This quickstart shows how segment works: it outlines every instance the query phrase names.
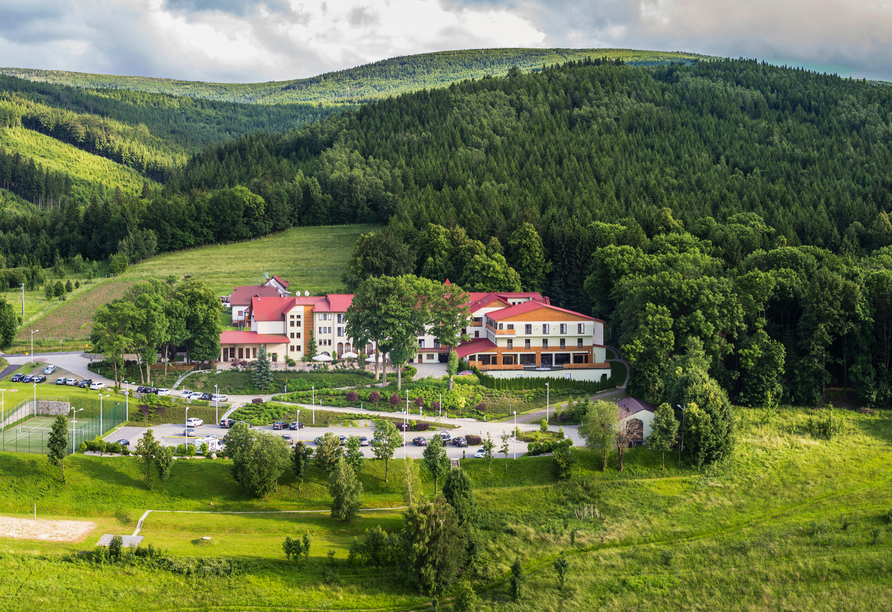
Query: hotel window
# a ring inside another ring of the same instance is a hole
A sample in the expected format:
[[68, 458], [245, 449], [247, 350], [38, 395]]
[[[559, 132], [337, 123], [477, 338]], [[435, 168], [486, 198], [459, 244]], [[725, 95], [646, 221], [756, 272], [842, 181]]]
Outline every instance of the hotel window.
[[528, 334], [532, 334], [532, 324], [525, 324], [525, 334], [530, 335]]
[[292, 320], [290, 322], [290, 327], [294, 327], [295, 326], [295, 322], [296, 321]]
[[319, 315], [318, 313], [318, 319], [319, 321], [323, 321], [324, 319], [324, 315], [320, 313]]
[[542, 325], [543, 332], [541, 333], [545, 334], [549, 334], [550, 332], [550, 325], [546, 323]]
[[424, 339], [418, 339], [419, 345], [420, 350], [425, 348], [425, 341]]
[[531, 348], [531, 343], [529, 339], [526, 339], [525, 341], [524, 348], [528, 350]]
[[295, 335], [296, 340], [301, 338], [301, 334], [302, 333], [298, 332]]
[[566, 334], [567, 332], [567, 328], [568, 328], [567, 324], [560, 324], [560, 334]]
[[577, 341], [577, 348], [583, 348], [583, 340], [582, 338], [578, 338]]
[[323, 334], [323, 327], [319, 327], [318, 330], [318, 334], [321, 335]]
[[564, 338], [560, 339], [560, 347], [561, 349], [565, 349], [566, 347], [566, 343]]
[[296, 352], [301, 352], [302, 348], [301, 345], [296, 345], [295, 348]]
[[578, 333], [580, 334], [584, 334], [585, 332], [585, 324], [583, 323], [579, 323], [578, 326]]
[[344, 332], [345, 327], [338, 327], [337, 330], [337, 334], [339, 337], [343, 337], [345, 335]]
[[514, 325], [512, 324], [508, 324], [507, 327], [508, 330], [514, 330]]
[[293, 339], [295, 338], [294, 332], [291, 332], [290, 334], [290, 338]]
[[513, 340], [509, 339], [507, 341], [507, 349], [513, 349]]
[[338, 314], [337, 317], [337, 323], [339, 324], [343, 324], [344, 322], [344, 315], [342, 314]]
[[543, 339], [542, 342], [542, 347], [543, 349], [547, 349], [548, 347], [548, 341], [547, 339]]

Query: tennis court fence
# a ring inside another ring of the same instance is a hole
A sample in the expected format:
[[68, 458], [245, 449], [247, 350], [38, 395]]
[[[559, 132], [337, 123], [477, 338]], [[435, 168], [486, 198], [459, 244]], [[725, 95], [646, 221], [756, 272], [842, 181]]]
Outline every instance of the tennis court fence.
[[49, 438], [54, 417], [62, 414], [72, 417], [72, 407], [76, 412], [73, 418], [68, 419], [69, 454], [73, 453], [84, 442], [103, 435], [126, 421], [126, 410], [124, 402], [105, 401], [101, 406], [99, 401], [92, 398], [73, 398], [67, 401], [38, 399], [36, 409], [33, 400], [26, 400], [14, 408], [12, 412], [3, 422], [0, 438], [0, 451], [47, 454]]

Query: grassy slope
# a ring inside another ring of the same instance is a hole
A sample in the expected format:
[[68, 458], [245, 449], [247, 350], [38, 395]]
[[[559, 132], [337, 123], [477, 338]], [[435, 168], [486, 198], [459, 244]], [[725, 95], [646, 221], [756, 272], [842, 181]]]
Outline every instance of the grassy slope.
[[[5, 352], [13, 354], [30, 350], [30, 329], [42, 330], [35, 335], [35, 349], [60, 350], [59, 339], [63, 340], [62, 350], [79, 349], [90, 334], [92, 314], [98, 306], [121, 296], [132, 283], [151, 278], [165, 278], [171, 274], [182, 279], [187, 273], [206, 281], [218, 295], [228, 295], [234, 286], [265, 283], [264, 272], [278, 275], [292, 283], [291, 289], [307, 291], [314, 295], [343, 291], [341, 276], [359, 234], [379, 229], [373, 226], [297, 227], [266, 238], [237, 244], [202, 247], [193, 250], [162, 254], [130, 267], [121, 277], [81, 287], [60, 304], [55, 300], [46, 302], [42, 286], [34, 291], [26, 291], [25, 310], [26, 324], [19, 331], [15, 341]], [[9, 290], [4, 297], [18, 309], [21, 304], [21, 291]]]
[[[741, 410], [741, 442], [732, 460], [720, 469], [701, 474], [668, 461], [668, 473], [660, 472], [658, 455], [641, 448], [628, 452], [626, 472], [594, 470], [594, 459], [586, 452], [571, 483], [555, 483], [549, 458], [523, 458], [508, 465], [497, 459], [490, 472], [482, 461], [466, 461], [483, 512], [485, 576], [474, 584], [491, 610], [679, 610], [702, 609], [743, 610], [863, 610], [888, 608], [892, 601], [886, 570], [892, 539], [883, 517], [890, 507], [888, 452], [892, 436], [892, 415], [844, 414], [845, 433], [831, 442], [800, 433], [810, 413], [791, 409], [767, 425], [758, 411]], [[0, 540], [0, 562], [10, 579], [0, 583], [0, 598], [17, 589], [29, 610], [40, 608], [47, 581], [28, 578], [31, 572], [53, 575], [56, 601], [79, 601], [98, 610], [139, 602], [142, 610], [162, 609], [185, 588], [191, 594], [190, 609], [284, 607], [304, 609], [402, 609], [424, 603], [384, 574], [342, 565], [351, 538], [376, 523], [395, 531], [401, 522], [392, 514], [376, 514], [344, 526], [321, 515], [232, 515], [160, 514], [150, 516], [142, 534], [176, 555], [237, 557], [255, 564], [237, 579], [181, 577], [157, 571], [148, 585], [145, 571], [120, 568], [56, 565], [55, 553], [89, 548], [96, 536], [81, 544], [50, 545], [27, 541]], [[39, 514], [89, 518], [100, 523], [95, 533], [130, 532], [144, 509], [215, 510], [309, 510], [327, 507], [325, 475], [313, 469], [300, 492], [289, 474], [269, 500], [250, 500], [231, 480], [224, 461], [177, 462], [166, 490], [147, 490], [134, 460], [75, 457], [68, 461], [69, 484], [63, 487], [45, 457], [0, 455], [0, 512], [25, 516], [36, 502]], [[369, 461], [363, 471], [364, 501], [371, 506], [400, 505], [398, 477], [384, 485], [381, 463]], [[297, 572], [281, 558], [280, 544], [285, 535], [306, 532], [314, 539], [308, 566]], [[509, 565], [519, 554], [528, 572], [526, 598], [517, 605], [508, 599], [504, 579]], [[570, 566], [569, 588], [561, 594], [551, 562], [560, 550], [567, 550]], [[329, 548], [342, 560], [336, 579], [322, 577]], [[204, 534], [213, 537], [209, 546], [196, 545]], [[100, 597], [110, 587], [116, 592], [113, 598]]]
[[248, 84], [211, 83], [142, 77], [103, 75], [35, 69], [1, 68], [0, 73], [31, 80], [100, 89], [117, 88], [227, 101], [268, 104], [290, 102], [351, 103], [413, 91], [423, 88], [442, 87], [461, 80], [489, 75], [502, 76], [514, 65], [525, 71], [539, 69], [543, 65], [595, 57], [621, 58], [630, 63], [681, 61], [706, 57], [698, 54], [618, 49], [476, 49], [439, 52], [392, 58], [371, 64], [309, 78], [286, 81]]
[[228, 295], [235, 286], [265, 283], [264, 273], [278, 275], [291, 283], [289, 289], [314, 294], [343, 290], [341, 278], [355, 242], [360, 234], [379, 229], [373, 226], [333, 226], [293, 228], [269, 237], [237, 244], [201, 247], [193, 250], [162, 254], [130, 267], [121, 279], [140, 280], [151, 276], [163, 278], [171, 274], [181, 278], [188, 273], [206, 282], [220, 295]]
[[126, 167], [101, 157], [96, 156], [33, 131], [20, 128], [0, 128], [0, 146], [19, 153], [27, 158], [31, 158], [48, 169], [68, 174], [73, 178], [75, 195], [85, 196], [93, 192], [94, 185], [104, 183], [112, 193], [117, 186], [125, 193], [139, 193], [146, 179], [136, 172]]

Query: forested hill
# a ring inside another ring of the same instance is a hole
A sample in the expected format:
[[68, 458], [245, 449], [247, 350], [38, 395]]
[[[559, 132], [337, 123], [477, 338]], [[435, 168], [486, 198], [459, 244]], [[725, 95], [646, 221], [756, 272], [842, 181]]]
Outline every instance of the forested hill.
[[[253, 136], [212, 148], [191, 160], [184, 173], [169, 184], [167, 195], [153, 203], [146, 225], [158, 233], [159, 243], [176, 247], [179, 233], [200, 231], [189, 211], [204, 197], [174, 193], [234, 194], [243, 184], [266, 203], [265, 213], [305, 225], [389, 219], [390, 230], [359, 242], [356, 263], [347, 280], [352, 285], [368, 273], [415, 272], [471, 288], [540, 288], [561, 305], [609, 318], [634, 365], [634, 391], [657, 402], [662, 398], [662, 374], [673, 355], [687, 353], [690, 339], [699, 338], [710, 370], [733, 394], [758, 405], [782, 398], [814, 403], [828, 384], [854, 384], [867, 402], [892, 402], [892, 273], [890, 207], [892, 203], [892, 90], [863, 82], [741, 60], [682, 66], [632, 67], [601, 61], [576, 63], [506, 78], [486, 78], [375, 103], [288, 134]], [[241, 194], [231, 210], [258, 211]]]
[[124, 90], [166, 94], [211, 100], [255, 104], [308, 103], [339, 104], [356, 104], [426, 88], [438, 88], [467, 79], [488, 76], [503, 76], [513, 67], [526, 71], [539, 70], [542, 66], [594, 57], [609, 56], [633, 65], [645, 65], [706, 59], [706, 56], [688, 53], [614, 49], [534, 49], [516, 48], [460, 50], [396, 57], [353, 68], [308, 78], [276, 82], [229, 84], [130, 76], [118, 76], [59, 71], [15, 68], [0, 68], [0, 73], [29, 80], [89, 89]]

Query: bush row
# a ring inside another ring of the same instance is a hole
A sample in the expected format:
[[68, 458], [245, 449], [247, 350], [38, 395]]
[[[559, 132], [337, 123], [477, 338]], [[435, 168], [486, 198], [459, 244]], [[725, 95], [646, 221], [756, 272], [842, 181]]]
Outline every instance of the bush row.
[[570, 439], [566, 439], [559, 441], [555, 441], [531, 442], [528, 446], [528, 454], [534, 456], [553, 452], [562, 449], [568, 449], [573, 447], [573, 441]]

